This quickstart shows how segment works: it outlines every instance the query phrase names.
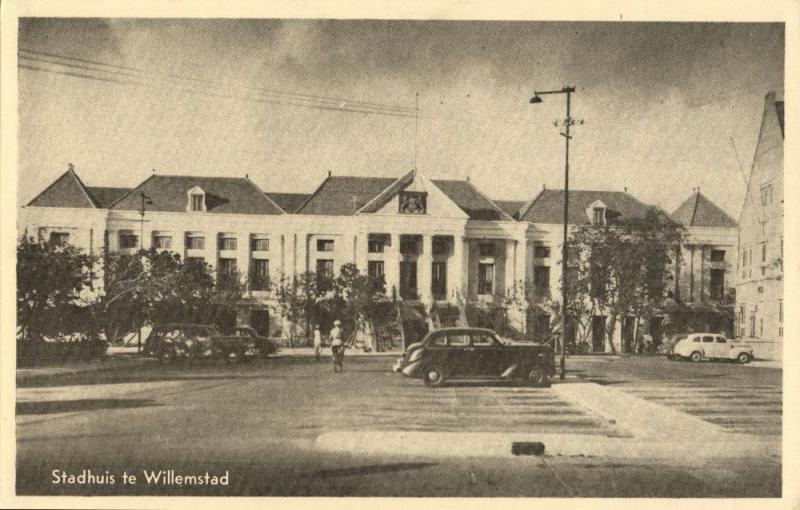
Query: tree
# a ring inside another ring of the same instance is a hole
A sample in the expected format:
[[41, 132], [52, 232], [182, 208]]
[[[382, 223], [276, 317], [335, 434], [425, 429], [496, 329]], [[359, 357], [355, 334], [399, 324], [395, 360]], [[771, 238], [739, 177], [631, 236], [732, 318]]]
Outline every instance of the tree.
[[298, 325], [305, 322], [307, 326], [312, 322], [318, 321], [320, 307], [319, 300], [320, 294], [317, 287], [318, 279], [314, 272], [309, 271], [300, 274], [296, 274], [291, 277], [281, 276], [273, 286], [272, 292], [276, 299], [282, 319], [288, 323], [289, 328], [288, 332], [289, 336], [290, 348], [293, 344]]
[[94, 289], [93, 280], [96, 270], [97, 258], [84, 253], [81, 249], [70, 245], [63, 245], [52, 241], [34, 240], [22, 235], [17, 243], [17, 321], [22, 339], [40, 341], [46, 336], [81, 331], [86, 332], [87, 324], [83, 321], [72, 321], [67, 319], [76, 317], [77, 310], [85, 310], [90, 316], [91, 308], [99, 297], [99, 293]]
[[99, 314], [106, 337], [112, 344], [119, 338], [148, 324], [192, 320], [188, 318], [208, 316], [214, 287], [210, 268], [204, 261], [192, 260], [182, 261], [178, 254], [151, 249], [133, 254], [110, 253], [105, 259], [104, 269], [105, 283], [105, 293], [99, 304]]
[[341, 317], [346, 326], [351, 332], [351, 344], [360, 331], [370, 344], [366, 348], [371, 349], [372, 339], [376, 341], [376, 347], [380, 350], [383, 346], [383, 340], [394, 317], [386, 312], [386, 305], [390, 300], [385, 294], [385, 281], [383, 276], [375, 277], [361, 273], [354, 264], [346, 264], [341, 267], [339, 276], [335, 279], [334, 292], [328, 300], [327, 307], [332, 313], [334, 317]]
[[[608, 317], [605, 324], [605, 337], [613, 339], [617, 322], [626, 317], [634, 317], [634, 338], [639, 338], [639, 328], [643, 318], [648, 318], [664, 299], [667, 282], [671, 279], [670, 266], [673, 262], [673, 255], [684, 238], [684, 229], [659, 209], [651, 208], [641, 217], [622, 219], [605, 224], [590, 224], [578, 226], [573, 232], [570, 241], [570, 265], [577, 269], [569, 282], [570, 292], [587, 303], [590, 316], [601, 314]], [[611, 341], [611, 348], [615, 353], [615, 345]]]

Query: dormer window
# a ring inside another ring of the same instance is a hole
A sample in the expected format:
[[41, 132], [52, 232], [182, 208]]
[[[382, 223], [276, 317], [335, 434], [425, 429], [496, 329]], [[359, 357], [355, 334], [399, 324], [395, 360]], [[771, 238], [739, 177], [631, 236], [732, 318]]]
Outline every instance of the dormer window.
[[601, 207], [595, 207], [593, 210], [593, 224], [598, 225], [605, 225], [606, 221], [606, 209]]
[[187, 192], [188, 198], [187, 211], [192, 212], [203, 212], [207, 210], [206, 208], [205, 193], [203, 189], [197, 186]]

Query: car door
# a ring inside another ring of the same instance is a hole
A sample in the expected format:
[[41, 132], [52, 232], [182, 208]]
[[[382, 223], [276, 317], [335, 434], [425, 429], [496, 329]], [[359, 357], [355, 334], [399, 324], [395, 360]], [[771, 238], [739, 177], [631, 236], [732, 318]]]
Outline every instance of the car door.
[[714, 337], [710, 335], [703, 335], [702, 338], [702, 345], [703, 349], [704, 357], [709, 358], [713, 358], [718, 357], [716, 353], [716, 349], [714, 341]]
[[715, 336], [714, 349], [714, 357], [719, 358], [729, 358], [729, 353], [730, 345], [725, 337], [717, 335]]
[[476, 360], [476, 352], [474, 347], [472, 347], [469, 332], [449, 332], [447, 335], [447, 346], [446, 369], [450, 377], [465, 377], [474, 375]]
[[471, 334], [472, 344], [474, 351], [474, 374], [480, 376], [491, 376], [496, 377], [500, 375], [504, 369], [503, 364], [503, 348], [492, 335], [484, 332], [479, 332]]

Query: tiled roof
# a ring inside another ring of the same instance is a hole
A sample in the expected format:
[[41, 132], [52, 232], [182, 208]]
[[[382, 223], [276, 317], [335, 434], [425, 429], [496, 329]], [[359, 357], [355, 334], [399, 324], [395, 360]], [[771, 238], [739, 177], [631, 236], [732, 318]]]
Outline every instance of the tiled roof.
[[99, 208], [108, 208], [117, 200], [132, 190], [129, 188], [106, 187], [85, 187]]
[[[625, 192], [584, 190], [569, 190], [569, 201], [568, 220], [570, 224], [579, 224], [588, 223], [590, 220], [585, 211], [592, 203], [599, 200], [603, 202], [609, 210], [618, 214], [623, 218], [640, 217], [644, 215], [650, 207]], [[536, 223], [563, 223], [564, 195], [564, 190], [543, 190], [531, 203], [523, 208], [521, 214], [521, 220]]]
[[470, 182], [457, 180], [433, 180], [432, 182], [465, 212], [469, 215], [470, 219], [479, 220], [503, 220], [508, 221], [514, 219], [492, 201], [475, 188]]
[[284, 213], [275, 203], [248, 179], [244, 178], [153, 175], [114, 204], [110, 209], [121, 210], [138, 210], [141, 206], [141, 193], [145, 194], [153, 203], [146, 206], [148, 211], [185, 212], [187, 205], [187, 192], [197, 186], [206, 193], [206, 207], [208, 213], [231, 214], [258, 214], [275, 215]]
[[300, 214], [323, 215], [352, 215], [359, 209], [397, 180], [393, 178], [340, 176], [329, 176], [296, 212]]
[[709, 199], [697, 191], [688, 198], [670, 215], [671, 219], [685, 226], [734, 228], [738, 225], [731, 217]]
[[71, 167], [69, 169], [32, 200], [28, 204], [28, 206], [39, 207], [87, 208], [95, 208], [98, 206], [94, 198], [90, 195], [85, 186]]
[[494, 200], [495, 205], [496, 204], [508, 214], [517, 220], [521, 209], [528, 203], [525, 201]]
[[265, 194], [270, 198], [287, 213], [293, 213], [311, 196], [310, 194], [296, 193], [286, 193], [266, 192]]

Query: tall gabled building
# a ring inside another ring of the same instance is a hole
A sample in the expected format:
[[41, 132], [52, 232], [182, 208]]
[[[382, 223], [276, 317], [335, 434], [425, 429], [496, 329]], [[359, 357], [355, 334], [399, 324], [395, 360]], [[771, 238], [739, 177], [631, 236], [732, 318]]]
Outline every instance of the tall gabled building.
[[783, 172], [784, 120], [784, 102], [781, 94], [770, 92], [765, 96], [764, 111], [746, 194], [739, 221], [739, 262], [736, 274], [736, 316], [737, 336], [754, 345], [755, 357], [782, 359], [784, 310], [783, 301], [783, 230], [784, 208]]

